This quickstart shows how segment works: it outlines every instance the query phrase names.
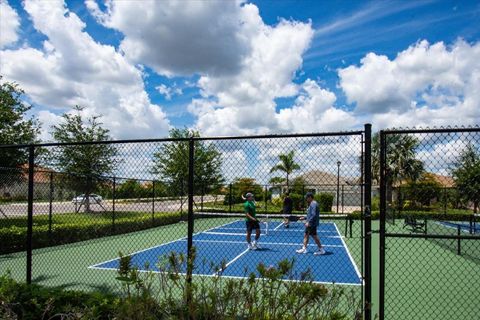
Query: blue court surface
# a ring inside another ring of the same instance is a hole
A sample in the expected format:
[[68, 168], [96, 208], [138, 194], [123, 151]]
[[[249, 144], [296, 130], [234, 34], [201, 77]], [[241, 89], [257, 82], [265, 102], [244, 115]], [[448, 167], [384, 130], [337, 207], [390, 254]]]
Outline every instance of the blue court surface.
[[[308, 270], [315, 283], [332, 283], [348, 285], [361, 285], [362, 281], [360, 273], [335, 223], [321, 223], [318, 227], [318, 234], [326, 253], [325, 255], [313, 255], [318, 248], [311, 237], [308, 248], [309, 252], [305, 254], [298, 254], [295, 250], [301, 248], [302, 244], [304, 228], [302, 222], [291, 223], [290, 229], [285, 228], [281, 222], [270, 222], [266, 234], [262, 231], [258, 250], [249, 250], [245, 238], [245, 221], [238, 220], [195, 234], [193, 238], [194, 245], [197, 251], [194, 273], [196, 275], [212, 276], [217, 274], [215, 266], [227, 266], [221, 271], [222, 276], [231, 277], [246, 277], [252, 272], [258, 275], [257, 267], [261, 262], [266, 266], [277, 266], [279, 262], [285, 259], [294, 260], [294, 268], [290, 280], [299, 280], [304, 272]], [[131, 254], [132, 265], [141, 270], [150, 270], [154, 272], [159, 272], [157, 265], [160, 257], [168, 255], [172, 252], [187, 254], [187, 239], [183, 238], [140, 251]], [[91, 266], [92, 269], [102, 269], [117, 270], [119, 266], [119, 258], [117, 258]], [[181, 272], [186, 273], [186, 267], [183, 266]]]
[[447, 228], [458, 230], [459, 227], [461, 231], [467, 233], [476, 234], [480, 233], [480, 225], [479, 223], [461, 222], [457, 222], [441, 221], [437, 223]]

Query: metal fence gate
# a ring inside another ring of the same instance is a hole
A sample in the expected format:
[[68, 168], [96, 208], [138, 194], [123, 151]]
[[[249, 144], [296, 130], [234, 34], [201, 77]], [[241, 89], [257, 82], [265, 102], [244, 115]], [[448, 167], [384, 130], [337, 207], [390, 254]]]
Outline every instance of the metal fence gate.
[[[373, 160], [374, 176], [380, 180], [380, 253], [379, 319], [385, 319], [446, 319], [478, 319], [480, 314], [479, 294], [480, 290], [480, 234], [478, 208], [480, 197], [480, 128], [463, 129], [385, 130], [373, 138]], [[376, 151], [380, 151], [379, 158], [375, 158]]]

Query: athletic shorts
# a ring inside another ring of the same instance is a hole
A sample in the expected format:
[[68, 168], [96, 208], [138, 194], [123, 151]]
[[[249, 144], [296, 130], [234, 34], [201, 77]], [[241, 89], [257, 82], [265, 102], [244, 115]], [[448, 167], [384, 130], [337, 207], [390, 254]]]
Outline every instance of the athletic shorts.
[[305, 228], [305, 234], [308, 235], [312, 236], [317, 235], [317, 227], [315, 226], [309, 226]]
[[246, 224], [247, 232], [250, 232], [254, 229], [260, 229], [260, 226], [258, 221], [254, 221], [250, 220], [245, 222], [247, 223]]

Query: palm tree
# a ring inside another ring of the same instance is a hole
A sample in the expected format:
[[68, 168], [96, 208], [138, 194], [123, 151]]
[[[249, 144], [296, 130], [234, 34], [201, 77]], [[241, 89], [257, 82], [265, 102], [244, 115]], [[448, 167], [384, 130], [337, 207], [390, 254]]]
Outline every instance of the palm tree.
[[[387, 192], [387, 199], [391, 199], [391, 192], [393, 185], [406, 181], [415, 181], [421, 177], [424, 172], [423, 162], [417, 159], [416, 158], [416, 150], [419, 145], [419, 140], [414, 136], [402, 134], [386, 135], [386, 156], [385, 173]], [[378, 182], [380, 177], [380, 138], [378, 132], [373, 136], [372, 143], [372, 178]]]
[[270, 173], [272, 173], [276, 171], [282, 171], [286, 173], [286, 181], [287, 189], [289, 186], [289, 175], [295, 170], [301, 169], [300, 168], [300, 167], [294, 160], [294, 152], [293, 150], [286, 154], [280, 154], [279, 157], [280, 160], [278, 164], [271, 168]]

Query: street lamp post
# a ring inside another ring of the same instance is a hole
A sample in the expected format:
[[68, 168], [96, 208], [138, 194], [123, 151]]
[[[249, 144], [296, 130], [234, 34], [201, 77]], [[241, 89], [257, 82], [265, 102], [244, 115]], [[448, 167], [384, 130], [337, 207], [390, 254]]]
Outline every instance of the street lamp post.
[[337, 215], [339, 212], [339, 191], [340, 173], [340, 169], [341, 161], [337, 161], [337, 192], [336, 199], [337, 197], [336, 209]]

